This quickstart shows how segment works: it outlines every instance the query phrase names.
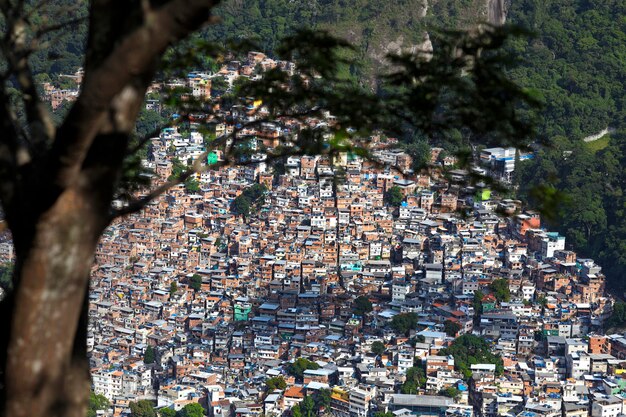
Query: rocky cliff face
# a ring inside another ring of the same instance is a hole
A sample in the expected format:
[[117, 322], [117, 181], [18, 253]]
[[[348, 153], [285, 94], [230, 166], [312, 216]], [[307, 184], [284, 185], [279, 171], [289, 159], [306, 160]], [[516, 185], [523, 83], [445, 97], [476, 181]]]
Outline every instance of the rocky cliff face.
[[[369, 78], [376, 73], [384, 72], [388, 67], [387, 54], [415, 51], [431, 52], [433, 47], [427, 32], [432, 29], [474, 29], [478, 23], [489, 21], [493, 24], [503, 24], [506, 19], [507, 6], [512, 0], [311, 0], [306, 2], [275, 0], [224, 0], [218, 14], [225, 23], [209, 28], [209, 38], [218, 41], [231, 37], [235, 33], [250, 37], [261, 37], [260, 46], [269, 51], [278, 44], [280, 38], [297, 27], [306, 26], [327, 30], [336, 36], [346, 39], [355, 46], [354, 54], [363, 66], [350, 70], [360, 77]], [[277, 24], [277, 16], [283, 17], [282, 26]]]
[[372, 4], [371, 9], [376, 11], [369, 18], [365, 19], [360, 15], [353, 13], [345, 14], [349, 17], [332, 23], [323, 22], [318, 25], [319, 28], [326, 29], [335, 35], [346, 39], [356, 46], [358, 52], [362, 57], [363, 71], [361, 75], [366, 79], [371, 79], [373, 74], [385, 72], [389, 69], [386, 57], [390, 54], [421, 51], [429, 52], [433, 48], [428, 35], [425, 31], [425, 18], [430, 12], [429, 7], [432, 0], [386, 0], [382, 1], [368, 0], [359, 2], [352, 0], [347, 0], [346, 4]]
[[501, 25], [506, 22], [507, 12], [507, 6], [505, 0], [487, 0], [487, 21], [492, 24], [497, 25]]
[[403, 2], [381, 2], [379, 7], [387, 12], [384, 15], [370, 21], [353, 23], [346, 32], [333, 27], [328, 28], [334, 33], [347, 38], [355, 44], [360, 46], [364, 56], [368, 58], [369, 67], [366, 73], [371, 74], [378, 72], [384, 72], [387, 67], [386, 56], [391, 53], [410, 52], [421, 51], [425, 53], [432, 52], [433, 47], [427, 30], [429, 25], [433, 27], [468, 29], [474, 27], [481, 22], [488, 22], [494, 25], [502, 25], [506, 22], [508, 10], [511, 0], [473, 0], [466, 2], [460, 2], [453, 8], [449, 0], [407, 0]]

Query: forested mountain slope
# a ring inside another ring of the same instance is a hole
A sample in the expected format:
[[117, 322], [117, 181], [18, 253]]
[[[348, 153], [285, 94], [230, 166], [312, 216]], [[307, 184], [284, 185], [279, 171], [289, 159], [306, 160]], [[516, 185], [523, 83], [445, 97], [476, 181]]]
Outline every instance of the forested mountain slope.
[[[533, 204], [533, 188], [540, 185], [564, 195], [566, 201], [559, 205], [553, 225], [566, 236], [570, 246], [585, 256], [592, 257], [602, 264], [612, 287], [622, 289], [626, 288], [623, 276], [626, 272], [626, 125], [626, 3], [620, 0], [575, 0], [547, 2], [540, 0], [516, 0], [512, 5], [509, 14], [510, 19], [537, 32], [539, 37], [528, 41], [518, 40], [512, 43], [512, 48], [524, 58], [522, 65], [512, 71], [513, 78], [523, 85], [537, 89], [545, 102], [539, 133], [550, 140], [552, 147], [541, 149], [534, 161], [522, 165], [523, 169], [518, 174], [519, 196]], [[581, 138], [601, 131], [609, 126], [615, 128], [615, 133], [596, 142], [584, 144]]]
[[[515, 40], [510, 46], [520, 58], [520, 66], [511, 72], [512, 77], [524, 86], [537, 89], [546, 105], [539, 134], [549, 137], [560, 135], [575, 139], [598, 132], [608, 126], [622, 124], [626, 98], [623, 93], [626, 81], [626, 3], [620, 0], [556, 0], [547, 2], [542, 0], [510, 0], [506, 2], [509, 22], [519, 24], [536, 32], [536, 38]], [[428, 28], [468, 27], [489, 17], [489, 3], [498, 4], [501, 0], [319, 0], [303, 1], [281, 0], [224, 0], [216, 13], [222, 22], [206, 29], [203, 37], [216, 41], [232, 38], [254, 38], [263, 50], [271, 52], [281, 38], [298, 27], [306, 26], [330, 30], [335, 35], [346, 38], [355, 44], [358, 57], [364, 64], [362, 69], [352, 69], [355, 77], [368, 76], [378, 68], [387, 53], [422, 45]], [[54, 41], [33, 57], [35, 72], [52, 74], [73, 72], [81, 63], [82, 47], [86, 34], [86, 23], [67, 28], [60, 40], [56, 34]], [[86, 11], [87, 1], [54, 0], [43, 12], [57, 18], [67, 19]], [[58, 14], [59, 10], [67, 9], [68, 5], [74, 6], [70, 14]]]
[[314, 0], [303, 2], [284, 0], [256, 0], [248, 1], [237, 0], [224, 2], [216, 13], [222, 20], [222, 24], [211, 27], [206, 31], [207, 38], [214, 40], [236, 37], [256, 39], [263, 50], [270, 51], [276, 46], [279, 39], [296, 28], [304, 26], [328, 30], [337, 36], [347, 39], [354, 45], [363, 67], [352, 74], [358, 77], [370, 77], [384, 61], [385, 56], [391, 52], [396, 52], [403, 48], [420, 47], [424, 44], [427, 27], [449, 28], [470, 26], [480, 21], [485, 21], [489, 18], [488, 3], [501, 3], [501, 0], [397, 0], [393, 1], [357, 0]]
[[[534, 37], [513, 39], [508, 46], [519, 59], [519, 66], [510, 71], [511, 77], [522, 86], [535, 89], [544, 103], [537, 131], [542, 140], [553, 145], [540, 150], [536, 160], [524, 164], [517, 177], [520, 197], [534, 204], [532, 190], [537, 186], [547, 184], [550, 190], [563, 192], [569, 202], [557, 206], [552, 225], [566, 235], [570, 246], [585, 255], [596, 258], [604, 267], [614, 288], [622, 286], [622, 275], [626, 273], [626, 201], [624, 197], [626, 190], [626, 136], [623, 132], [626, 112], [626, 2], [619, 0], [516, 0], [505, 2], [508, 9], [507, 22], [523, 26], [534, 32]], [[285, 0], [256, 0], [249, 2], [226, 2], [220, 12], [225, 24], [210, 29], [208, 35], [215, 40], [230, 34], [258, 37], [263, 47], [271, 50], [279, 36], [298, 26], [307, 24], [327, 29], [354, 42], [365, 66], [362, 72], [354, 71], [353, 75], [366, 77], [378, 68], [385, 53], [424, 42], [424, 31], [430, 28], [468, 27], [488, 18], [488, 1], [470, 0], [413, 0], [376, 2], [369, 0], [320, 0], [308, 2], [292, 2]], [[599, 132], [609, 126], [617, 129], [605, 150], [582, 143], [581, 138]]]
[[[536, 33], [536, 37], [513, 39], [508, 46], [519, 59], [519, 66], [511, 70], [510, 76], [521, 85], [535, 90], [545, 103], [537, 134], [555, 146], [541, 150], [534, 161], [526, 163], [518, 176], [519, 196], [532, 201], [532, 187], [546, 182], [551, 189], [569, 194], [571, 203], [559, 206], [553, 226], [564, 232], [575, 249], [602, 262], [614, 284], [622, 283], [621, 277], [626, 270], [626, 225], [625, 175], [624, 170], [626, 137], [623, 133], [626, 116], [626, 3], [620, 0], [315, 0], [304, 1], [284, 0], [224, 0], [216, 12], [222, 22], [210, 27], [200, 36], [218, 42], [231, 38], [251, 38], [257, 41], [260, 49], [270, 53], [281, 37], [302, 26], [328, 30], [351, 41], [355, 46], [355, 54], [363, 66], [350, 68], [350, 75], [357, 79], [366, 79], [380, 69], [385, 55], [400, 49], [423, 45], [426, 31], [435, 28], [468, 27], [492, 17], [504, 3], [508, 11], [507, 22], [524, 26]], [[36, 72], [52, 74], [73, 72], [80, 63], [86, 24], [67, 29], [67, 33], [33, 58]], [[603, 130], [608, 125], [618, 130], [605, 149], [584, 145], [580, 139]], [[56, 0], [48, 4], [65, 8], [71, 1]]]
[[624, 121], [626, 98], [624, 91], [626, 80], [626, 2], [619, 0], [563, 0], [555, 1], [533, 0], [517, 0], [512, 2], [509, 12], [509, 20], [537, 32], [537, 37], [529, 40], [519, 39], [512, 43], [512, 49], [524, 59], [520, 66], [512, 72], [513, 78], [519, 83], [539, 90], [544, 99], [545, 107], [541, 133], [549, 137], [561, 135], [573, 140], [596, 133], [610, 125], [621, 125]]
[[[593, 142], [589, 144], [579, 141], [573, 142], [561, 137], [554, 140], [553, 147], [540, 150], [534, 161], [521, 164], [521, 169], [517, 174], [517, 183], [520, 187], [519, 196], [530, 203], [538, 205], [542, 202], [534, 198], [534, 187], [541, 185], [548, 195], [556, 191], [561, 192], [565, 201], [557, 207], [556, 217], [551, 224], [567, 237], [567, 247], [575, 250], [581, 255], [591, 257], [602, 265], [612, 287], [622, 290], [626, 289], [626, 283], [623, 278], [626, 269], [626, 131], [620, 130], [613, 134], [604, 149], [598, 150]], [[608, 142], [603, 140], [602, 147]]]
[[[575, 140], [597, 132], [609, 126], [622, 124], [626, 99], [623, 94], [626, 81], [626, 3], [619, 0], [517, 0], [505, 2], [508, 13], [508, 22], [525, 27], [536, 33], [536, 37], [515, 39], [509, 46], [520, 59], [520, 66], [511, 71], [512, 78], [524, 86], [536, 89], [546, 104], [538, 134], [548, 138], [561, 135]], [[205, 36], [213, 41], [233, 37], [244, 37], [256, 39], [264, 50], [271, 51], [281, 37], [298, 27], [307, 26], [329, 30], [336, 35], [350, 40], [356, 47], [364, 67], [354, 76], [368, 76], [378, 68], [387, 53], [424, 44], [426, 29], [468, 27], [490, 18], [489, 5], [499, 5], [499, 0], [410, 0], [388, 1], [358, 0], [317, 0], [302, 2], [283, 0], [225, 1], [217, 13], [222, 20], [222, 24], [210, 27]]]
[[[215, 12], [220, 22], [207, 28], [202, 36], [207, 39], [219, 42], [229, 39], [253, 39], [263, 51], [270, 52], [276, 47], [280, 39], [297, 28], [306, 27], [329, 30], [337, 36], [345, 38], [352, 42], [368, 67], [367, 57], [380, 62], [388, 52], [396, 51], [401, 47], [410, 48], [423, 42], [425, 28], [429, 26], [442, 28], [467, 27], [489, 18], [489, 3], [498, 4], [504, 0], [385, 0], [381, 1], [367, 0], [314, 0], [304, 1], [282, 0], [224, 0]], [[53, 43], [45, 52], [36, 57], [35, 67], [38, 72], [69, 72], [72, 65], [79, 64], [86, 31], [86, 23], [77, 27], [67, 28], [65, 36]], [[78, 6], [73, 8], [86, 14], [87, 0], [81, 0], [74, 3], [63, 0], [49, 1], [41, 16], [67, 7], [70, 3]]]
[[86, 40], [88, 23], [86, 19], [80, 19], [87, 16], [88, 0], [53, 0], [41, 2], [26, 2], [36, 5], [41, 4], [41, 6], [35, 6], [36, 10], [30, 18], [32, 24], [38, 27], [44, 27], [56, 25], [65, 22], [76, 22], [72, 24], [61, 25], [62, 29], [48, 34], [42, 38], [42, 43], [30, 59], [33, 70], [36, 74], [45, 73], [51, 75], [62, 73], [67, 74], [73, 73], [82, 65], [84, 46]]

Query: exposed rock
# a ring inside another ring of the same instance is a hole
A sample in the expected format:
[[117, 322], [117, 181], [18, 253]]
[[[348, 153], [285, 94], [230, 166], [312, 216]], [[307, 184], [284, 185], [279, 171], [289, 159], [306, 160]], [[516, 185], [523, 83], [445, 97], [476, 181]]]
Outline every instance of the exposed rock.
[[423, 0], [421, 9], [420, 9], [419, 13], [419, 17], [423, 18], [426, 17], [428, 10], [428, 0]]
[[506, 5], [505, 0], [487, 0], [487, 21], [494, 25], [503, 25], [506, 21], [507, 13], [507, 9]]

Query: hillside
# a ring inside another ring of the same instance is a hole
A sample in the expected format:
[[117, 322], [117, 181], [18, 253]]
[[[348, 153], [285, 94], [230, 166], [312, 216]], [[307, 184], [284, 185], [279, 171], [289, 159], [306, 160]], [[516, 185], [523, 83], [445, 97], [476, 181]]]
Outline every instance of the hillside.
[[[532, 199], [532, 187], [546, 182], [555, 189], [570, 194], [571, 204], [561, 206], [553, 222], [577, 250], [602, 262], [610, 276], [619, 277], [626, 272], [626, 259], [623, 255], [626, 244], [626, 227], [622, 226], [624, 215], [624, 174], [626, 103], [623, 93], [626, 89], [626, 3], [622, 0], [392, 0], [317, 0], [303, 1], [281, 0], [225, 0], [216, 12], [222, 22], [206, 29], [200, 36], [220, 43], [227, 39], [255, 38], [261, 50], [271, 53], [281, 38], [301, 26], [325, 29], [352, 42], [361, 66], [347, 69], [352, 77], [363, 80], [371, 79], [371, 74], [380, 70], [386, 53], [425, 45], [427, 29], [466, 27], [485, 20], [501, 21], [503, 9], [508, 8], [507, 21], [529, 28], [536, 33], [535, 37], [514, 39], [507, 46], [519, 60], [519, 66], [510, 71], [511, 78], [523, 86], [535, 90], [545, 105], [538, 128], [538, 135], [555, 146], [542, 150], [534, 161], [527, 163], [518, 176], [520, 197]], [[35, 72], [51, 75], [73, 72], [81, 63], [86, 24], [69, 29], [48, 48], [34, 55], [33, 64]], [[600, 143], [593, 147], [581, 145], [582, 138], [599, 132], [608, 127], [617, 130], [608, 143]], [[71, 4], [68, 0], [56, 0], [49, 3], [51, 10], [59, 10]], [[75, 13], [86, 10], [86, 2], [82, 1]], [[564, 158], [564, 151], [573, 152], [571, 157]]]
[[426, 27], [448, 28], [469, 26], [489, 18], [500, 20], [499, 11], [502, 0], [407, 0], [385, 1], [363, 0], [316, 0], [304, 2], [294, 2], [286, 0], [256, 0], [244, 2], [238, 0], [226, 2], [215, 12], [222, 20], [222, 24], [208, 28], [205, 35], [207, 39], [218, 41], [231, 37], [255, 39], [265, 52], [271, 52], [276, 46], [280, 38], [297, 28], [305, 26], [329, 31], [335, 35], [349, 40], [355, 47], [363, 68], [353, 70], [356, 77], [370, 77], [384, 62], [387, 53], [423, 46], [428, 37], [425, 31]]
[[[544, 103], [537, 131], [539, 138], [554, 146], [541, 150], [536, 160], [527, 163], [517, 177], [520, 197], [540, 205], [540, 200], [533, 201], [533, 187], [546, 184], [567, 195], [569, 203], [553, 208], [552, 226], [566, 235], [570, 246], [586, 256], [593, 257], [603, 265], [613, 287], [625, 285], [620, 278], [626, 271], [626, 229], [623, 225], [626, 189], [623, 166], [626, 161], [626, 136], [623, 131], [626, 120], [626, 102], [623, 95], [626, 85], [626, 3], [619, 0], [518, 0], [512, 1], [490, 0], [410, 0], [377, 2], [370, 0], [320, 0], [305, 2], [290, 2], [286, 0], [255, 0], [225, 3], [219, 13], [225, 24], [210, 28], [206, 35], [211, 39], [220, 40], [228, 34], [257, 37], [262, 47], [270, 52], [280, 36], [303, 24], [327, 30], [352, 41], [363, 64], [362, 70], [352, 69], [352, 76], [363, 78], [380, 69], [385, 53], [424, 44], [426, 28], [465, 28], [488, 19], [501, 23], [503, 7], [507, 9], [507, 22], [527, 28], [534, 32], [534, 37], [513, 39], [507, 46], [519, 60], [517, 67], [510, 70], [510, 77], [522, 86], [533, 89]], [[583, 138], [600, 132], [609, 127], [615, 128], [616, 134], [591, 146], [581, 142]], [[564, 159], [564, 151], [573, 153]]]
[[[540, 184], [565, 195], [565, 201], [559, 205], [552, 225], [567, 237], [568, 244], [584, 256], [594, 257], [602, 266], [609, 279], [609, 284], [615, 288], [626, 289], [626, 283], [621, 278], [626, 271], [626, 230], [624, 226], [625, 210], [626, 174], [624, 168], [626, 161], [626, 102], [623, 95], [626, 79], [626, 2], [610, 0], [582, 0], [549, 2], [530, 0], [517, 0], [511, 6], [509, 18], [538, 32], [539, 37], [527, 41], [517, 40], [511, 47], [524, 58], [523, 64], [512, 72], [513, 78], [523, 85], [537, 89], [545, 104], [539, 133], [550, 140], [553, 146], [540, 151], [536, 159], [524, 165], [518, 176], [519, 196], [536, 204], [541, 203], [533, 198], [533, 188]], [[591, 143], [582, 143], [583, 138], [603, 131], [610, 126], [615, 133]]]
[[512, 43], [511, 48], [523, 58], [522, 64], [510, 74], [521, 85], [537, 89], [544, 99], [545, 107], [540, 133], [547, 137], [564, 136], [572, 140], [578, 140], [585, 136], [594, 134], [610, 126], [620, 126], [624, 121], [625, 102], [623, 95], [626, 79], [626, 3], [619, 0], [582, 0], [545, 2], [540, 0], [517, 0], [512, 3], [509, 13], [509, 20], [535, 31], [537, 36], [529, 40], [520, 39]]
[[[426, 28], [447, 28], [470, 27], [477, 22], [489, 20], [502, 21], [503, 0], [407, 0], [385, 1], [363, 0], [315, 0], [304, 2], [285, 0], [226, 0], [214, 11], [220, 22], [208, 27], [200, 36], [208, 40], [221, 43], [230, 39], [252, 39], [263, 52], [272, 53], [281, 39], [298, 28], [305, 27], [327, 30], [339, 37], [347, 39], [355, 46], [357, 57], [362, 64], [361, 70], [353, 69], [355, 78], [370, 77], [384, 61], [388, 53], [423, 46], [428, 37]], [[77, 26], [63, 28], [62, 33], [55, 35], [53, 44], [36, 54], [32, 60], [35, 72], [52, 75], [72, 72], [82, 64], [82, 52], [87, 33], [86, 22]], [[87, 1], [69, 2], [65, 0], [53, 0], [37, 15], [37, 19], [66, 20], [87, 12]], [[72, 12], [67, 15], [58, 11], [69, 10], [70, 4]]]
[[[67, 74], [72, 74], [82, 65], [84, 45], [87, 35], [88, 21], [85, 19], [77, 24], [63, 26], [61, 30], [44, 36], [43, 40], [45, 44], [30, 57], [31, 64], [35, 74], [47, 74], [51, 76], [62, 73]], [[43, 26], [54, 25], [64, 22], [69, 22], [79, 18], [87, 16], [88, 0], [54, 0], [46, 2], [32, 14], [32, 21]]]

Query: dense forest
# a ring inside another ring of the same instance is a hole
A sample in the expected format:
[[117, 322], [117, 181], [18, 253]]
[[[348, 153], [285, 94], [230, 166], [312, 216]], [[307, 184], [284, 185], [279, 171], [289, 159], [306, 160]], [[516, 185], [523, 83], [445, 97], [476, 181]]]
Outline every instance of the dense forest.
[[35, 6], [40, 2], [36, 2], [30, 17], [32, 24], [42, 27], [53, 27], [61, 22], [68, 23], [63, 25], [61, 30], [52, 31], [43, 36], [43, 44], [29, 57], [34, 74], [46, 74], [53, 77], [59, 74], [72, 74], [83, 65], [83, 56], [88, 27], [87, 14], [88, 0], [55, 0], [53, 1], [41, 2], [42, 6]]
[[542, 149], [538, 152], [535, 161], [521, 164], [522, 169], [516, 174], [516, 182], [519, 187], [519, 195], [531, 205], [539, 205], [543, 202], [537, 198], [536, 186], [540, 184], [550, 193], [557, 193], [561, 195], [562, 202], [550, 224], [567, 237], [568, 247], [575, 250], [581, 255], [591, 257], [599, 263], [609, 278], [609, 284], [616, 289], [624, 290], [626, 284], [622, 278], [626, 271], [626, 176], [626, 131], [621, 130], [601, 140], [602, 150], [594, 143], [574, 142], [558, 136], [551, 147]]
[[[584, 256], [592, 257], [602, 265], [612, 287], [621, 290], [626, 289], [622, 276], [626, 273], [626, 202], [624, 198], [626, 174], [624, 170], [626, 162], [626, 97], [623, 93], [626, 81], [626, 3], [618, 0], [580, 0], [547, 2], [539, 0], [522, 0], [513, 2], [509, 14], [510, 19], [536, 32], [538, 36], [528, 39], [517, 39], [511, 43], [511, 48], [524, 59], [521, 64], [511, 72], [512, 78], [523, 85], [537, 90], [544, 103], [538, 132], [550, 145], [540, 149], [534, 161], [524, 163], [516, 178], [519, 196], [534, 206], [542, 204], [538, 197], [537, 186], [553, 195], [560, 195], [563, 200], [550, 220], [551, 225], [567, 237], [568, 246]], [[585, 144], [582, 138], [599, 132], [610, 126], [615, 132], [596, 141]]]
[[610, 125], [617, 126], [623, 124], [626, 99], [623, 93], [626, 80], [626, 3], [620, 0], [573, 0], [565, 1], [517, 0], [512, 3], [509, 15], [511, 21], [535, 32], [537, 36], [526, 39], [520, 38], [511, 42], [511, 49], [522, 58], [521, 64], [511, 72], [512, 78], [520, 84], [538, 90], [545, 104], [539, 133], [549, 138], [562, 135], [573, 141], [598, 132]]
[[[624, 182], [626, 102], [626, 3], [620, 0], [517, 0], [509, 3], [508, 22], [528, 28], [535, 36], [513, 38], [507, 46], [519, 62], [509, 73], [514, 81], [534, 91], [544, 104], [537, 130], [538, 142], [550, 144], [539, 148], [537, 158], [525, 163], [516, 177], [519, 196], [533, 204], [541, 204], [535, 191], [538, 185], [555, 194], [565, 195], [568, 204], [560, 204], [550, 221], [552, 226], [566, 235], [570, 244], [585, 256], [593, 257], [603, 265], [614, 286], [621, 285], [620, 277], [626, 270], [626, 226], [622, 225], [626, 201], [623, 196]], [[355, 44], [354, 57], [362, 64], [346, 69], [355, 80], [365, 81], [383, 66], [386, 53], [424, 45], [428, 33], [433, 36], [437, 29], [459, 27], [464, 28], [486, 19], [486, 0], [315, 0], [304, 2], [285, 0], [225, 0], [217, 10], [220, 23], [207, 28], [200, 36], [206, 40], [222, 42], [226, 39], [252, 39], [261, 50], [271, 53], [282, 37], [303, 26], [327, 30]], [[72, 73], [80, 65], [87, 22], [68, 26], [64, 34], [51, 36], [50, 45], [32, 57], [35, 71], [43, 79], [62, 73]], [[70, 17], [86, 14], [87, 1], [56, 0], [47, 4], [53, 14], [70, 7]], [[608, 127], [614, 128], [616, 133], [590, 144], [583, 143], [582, 138], [596, 133]], [[35, 14], [35, 18], [44, 19], [43, 15]]]

